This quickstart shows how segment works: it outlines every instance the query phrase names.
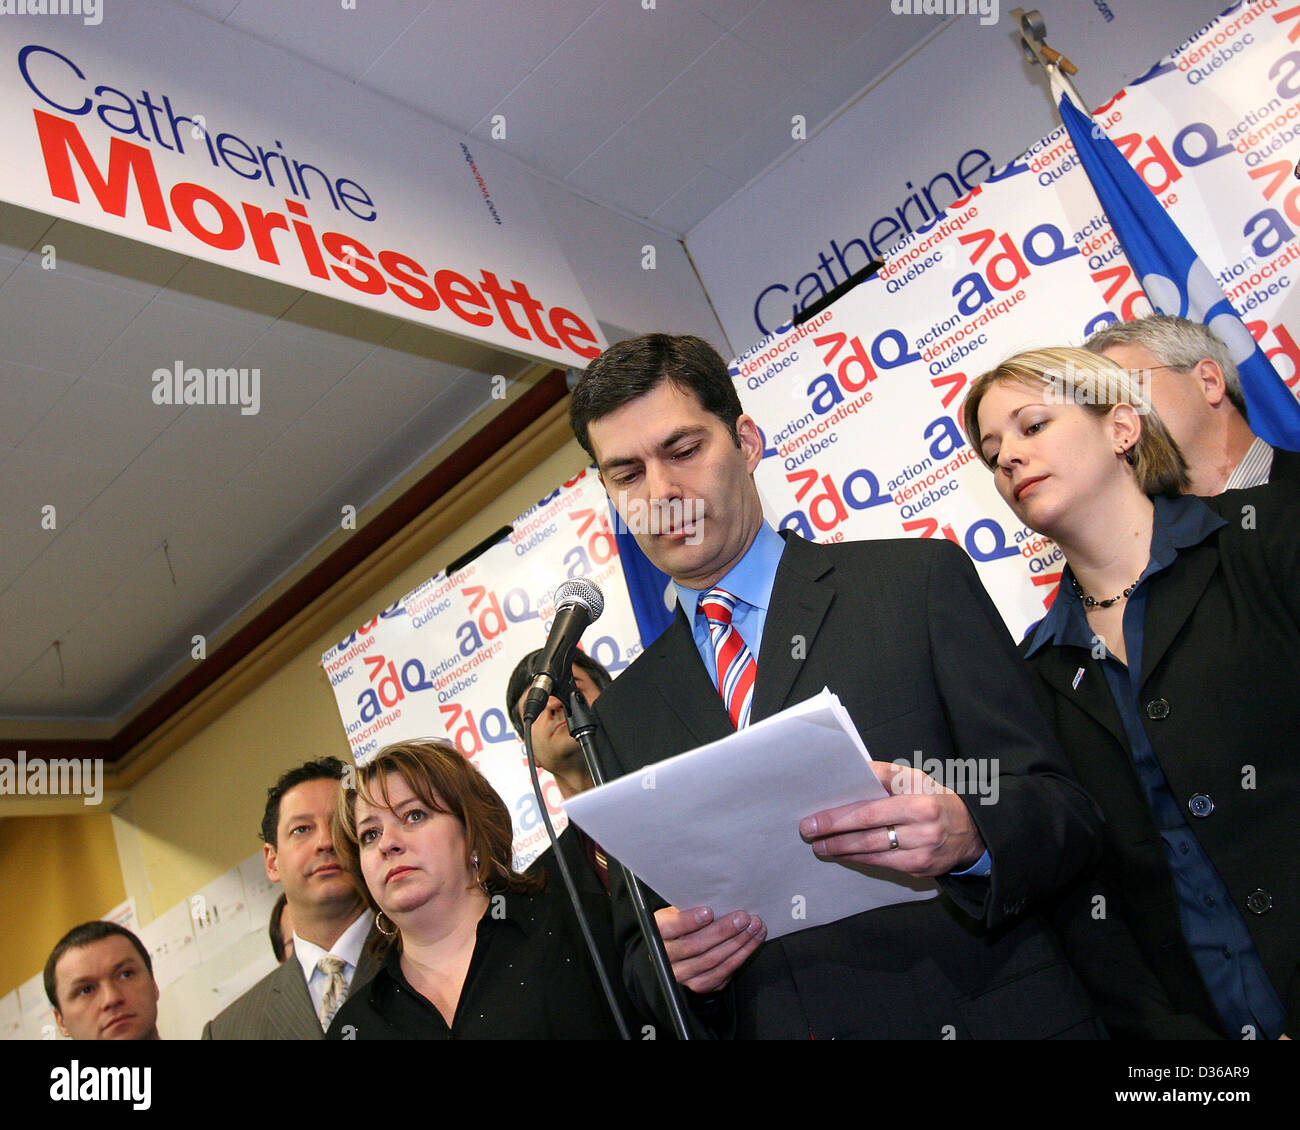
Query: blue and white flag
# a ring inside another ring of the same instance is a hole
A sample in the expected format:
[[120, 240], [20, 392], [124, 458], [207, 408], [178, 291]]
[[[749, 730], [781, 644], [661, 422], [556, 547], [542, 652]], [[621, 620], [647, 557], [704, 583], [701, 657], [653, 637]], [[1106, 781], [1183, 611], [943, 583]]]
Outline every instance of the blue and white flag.
[[670, 578], [651, 563], [640, 548], [610, 502], [609, 508], [623, 571], [642, 645], [646, 648], [668, 628], [674, 618], [675, 592], [668, 598]]
[[1229, 301], [1216, 280], [1163, 207], [1114, 144], [1091, 119], [1062, 94], [1058, 109], [1086, 172], [1124, 252], [1152, 306], [1159, 312], [1202, 322], [1223, 341], [1238, 369], [1253, 431], [1273, 446], [1300, 451], [1300, 402], [1286, 386]]

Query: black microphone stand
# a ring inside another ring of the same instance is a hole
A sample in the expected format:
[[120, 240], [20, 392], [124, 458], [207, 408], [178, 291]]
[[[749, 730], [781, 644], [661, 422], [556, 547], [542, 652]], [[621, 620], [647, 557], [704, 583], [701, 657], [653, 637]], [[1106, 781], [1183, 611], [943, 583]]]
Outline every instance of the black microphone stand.
[[[691, 1040], [677, 986], [658, 930], [648, 910], [642, 885], [635, 875], [619, 861], [613, 860], [618, 866], [631, 897], [638, 923], [650, 957], [651, 965], [663, 996], [675, 1035], [680, 1040]], [[597, 724], [587, 702], [570, 677], [567, 683], [567, 693], [559, 696], [563, 704], [571, 736], [576, 740], [581, 750], [594, 786], [605, 784], [594, 739]], [[576, 892], [570, 895], [576, 900]]]
[[[523, 732], [528, 768], [535, 799], [551, 844], [551, 849], [601, 986], [621, 1039], [630, 1041], [631, 1037], [621, 1009], [614, 994], [610, 980], [580, 901], [576, 886], [558, 842], [541, 788], [531, 738], [532, 722], [526, 722]], [[566, 686], [573, 687], [573, 681], [571, 673], [566, 680]]]

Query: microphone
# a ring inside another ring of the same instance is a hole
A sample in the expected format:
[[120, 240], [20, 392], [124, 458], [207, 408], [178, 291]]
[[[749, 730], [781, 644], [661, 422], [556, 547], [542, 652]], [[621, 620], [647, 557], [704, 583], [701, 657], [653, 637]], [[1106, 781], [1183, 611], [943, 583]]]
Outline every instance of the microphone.
[[522, 714], [525, 727], [529, 728], [542, 712], [554, 689], [564, 684], [571, 677], [572, 653], [584, 630], [602, 614], [604, 601], [599, 587], [591, 581], [580, 579], [566, 582], [555, 591], [556, 613], [540, 662], [540, 669], [532, 680]]

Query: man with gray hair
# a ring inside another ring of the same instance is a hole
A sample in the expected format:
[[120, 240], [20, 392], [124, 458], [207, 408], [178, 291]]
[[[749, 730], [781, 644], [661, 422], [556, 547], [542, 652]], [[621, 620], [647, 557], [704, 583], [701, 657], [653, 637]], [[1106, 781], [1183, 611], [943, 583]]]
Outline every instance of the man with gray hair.
[[1204, 324], [1176, 316], [1154, 315], [1108, 326], [1089, 337], [1084, 346], [1132, 371], [1140, 371], [1152, 403], [1179, 446], [1187, 462], [1190, 480], [1187, 493], [1203, 496], [1274, 482], [1300, 483], [1300, 455], [1272, 448], [1252, 431], [1238, 372], [1226, 346]]

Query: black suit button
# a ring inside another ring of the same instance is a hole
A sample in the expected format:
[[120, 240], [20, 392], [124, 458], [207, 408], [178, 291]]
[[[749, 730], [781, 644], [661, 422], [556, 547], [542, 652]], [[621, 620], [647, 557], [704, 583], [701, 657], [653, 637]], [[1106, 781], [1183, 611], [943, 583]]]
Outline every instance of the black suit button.
[[1162, 698], [1158, 698], [1149, 702], [1146, 706], [1146, 712], [1148, 717], [1153, 720], [1160, 720], [1166, 718], [1170, 712], [1170, 705], [1166, 699]]
[[1214, 810], [1214, 802], [1208, 794], [1198, 793], [1191, 797], [1188, 803], [1189, 811], [1198, 818], [1208, 817]]
[[1245, 899], [1247, 909], [1254, 914], [1261, 915], [1266, 913], [1272, 908], [1273, 902], [1272, 895], [1261, 889], [1255, 889]]

